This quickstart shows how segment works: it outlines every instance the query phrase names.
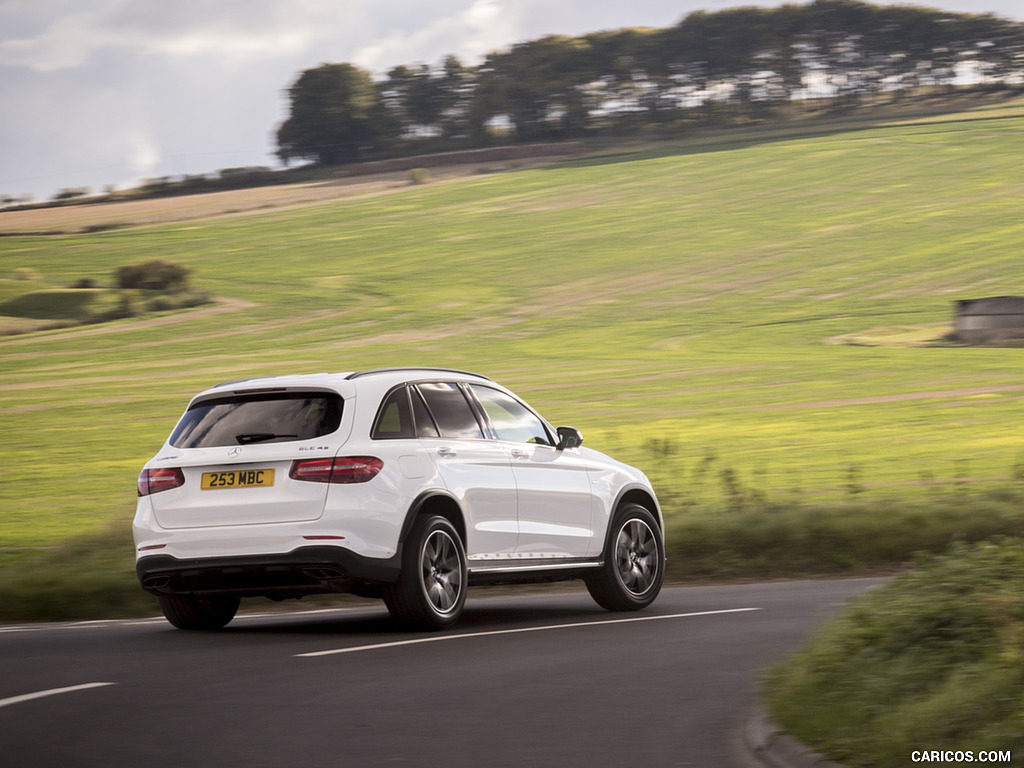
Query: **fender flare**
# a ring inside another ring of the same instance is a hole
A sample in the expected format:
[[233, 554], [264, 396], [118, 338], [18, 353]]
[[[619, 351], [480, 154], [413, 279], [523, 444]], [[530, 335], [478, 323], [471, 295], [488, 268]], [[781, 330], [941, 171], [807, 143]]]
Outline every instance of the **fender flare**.
[[[617, 494], [609, 515], [609, 521], [624, 502], [627, 496], [631, 496], [630, 503], [636, 503], [648, 509], [655, 518], [661, 528], [664, 529], [664, 522], [660, 506], [655, 495], [650, 487], [639, 483], [632, 483], [623, 487]], [[633, 501], [633, 497], [644, 497], [645, 503]]]
[[[612, 522], [621, 506], [625, 503], [634, 503], [644, 507], [652, 514], [660, 530], [662, 537], [664, 537], [664, 522], [659, 503], [651, 488], [639, 483], [632, 483], [623, 487], [618, 493], [608, 515], [600, 556], [602, 563], [608, 549], [612, 526]], [[644, 503], [634, 499], [644, 498]]]
[[397, 545], [397, 552], [401, 553], [401, 548], [411, 529], [414, 521], [429, 501], [443, 499], [445, 503], [456, 510], [454, 517], [451, 521], [462, 537], [464, 547], [466, 542], [466, 532], [465, 517], [462, 507], [457, 498], [447, 491], [440, 489], [430, 489], [419, 494], [410, 505], [400, 530]]

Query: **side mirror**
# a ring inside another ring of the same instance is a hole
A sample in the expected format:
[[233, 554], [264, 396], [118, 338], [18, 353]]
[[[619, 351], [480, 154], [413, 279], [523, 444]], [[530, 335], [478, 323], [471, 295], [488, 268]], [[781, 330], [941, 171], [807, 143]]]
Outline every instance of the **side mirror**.
[[555, 447], [560, 450], [576, 448], [582, 445], [583, 439], [580, 431], [572, 427], [567, 426], [557, 427], [558, 443]]

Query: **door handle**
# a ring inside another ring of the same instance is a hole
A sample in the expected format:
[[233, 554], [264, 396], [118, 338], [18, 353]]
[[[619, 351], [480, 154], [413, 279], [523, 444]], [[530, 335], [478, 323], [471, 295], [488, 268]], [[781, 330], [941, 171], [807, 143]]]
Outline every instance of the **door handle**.
[[525, 458], [529, 458], [531, 454], [528, 451], [516, 448], [512, 448], [511, 453], [512, 457], [521, 459]]
[[443, 447], [445, 446], [437, 448], [437, 454], [442, 457], [452, 457], [457, 455], [457, 451], [449, 447]]

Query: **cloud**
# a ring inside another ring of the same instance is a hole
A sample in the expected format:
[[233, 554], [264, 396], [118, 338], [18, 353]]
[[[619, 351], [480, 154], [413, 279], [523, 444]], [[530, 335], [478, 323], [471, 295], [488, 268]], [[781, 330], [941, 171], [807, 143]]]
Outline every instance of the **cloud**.
[[139, 132], [128, 135], [126, 143], [130, 168], [134, 178], [154, 176], [157, 167], [161, 159], [159, 150], [151, 135]]
[[213, 4], [205, 0], [108, 0], [97, 8], [73, 13], [57, 18], [38, 34], [0, 42], [0, 63], [46, 72], [83, 66], [104, 50], [174, 57], [209, 55], [232, 60], [288, 56], [302, 51], [314, 40], [345, 19], [347, 5], [309, 0], [219, 0]]
[[[303, 52], [330, 51], [334, 60], [349, 60], [380, 73], [399, 63], [438, 59], [451, 52], [471, 62], [516, 42], [549, 33], [574, 34], [624, 26], [673, 24], [699, 6], [715, 10], [728, 4], [722, 0], [639, 0], [627, 4], [601, 0], [442, 0], [186, 0], [6, 0], [0, 6], [0, 63], [47, 73], [81, 67], [106, 50], [169, 58], [212, 57], [231, 62], [286, 58]], [[990, 9], [1020, 18], [1019, 0], [986, 0]], [[954, 9], [972, 5], [971, 0], [927, 0], [925, 4]], [[746, 0], [749, 5], [778, 5], [784, 0]]]
[[88, 31], [95, 25], [97, 13], [86, 12], [59, 19], [42, 34], [27, 39], [5, 40], [0, 43], [0, 62], [10, 65], [26, 67], [43, 72], [64, 69], [81, 65], [99, 41], [90, 37]]
[[351, 59], [353, 63], [376, 73], [381, 73], [397, 63], [410, 64], [427, 61], [434, 62], [449, 54], [456, 54], [467, 63], [478, 63], [487, 54], [517, 41], [519, 13], [515, 3], [501, 2], [497, 0], [476, 0], [467, 6], [463, 3], [449, 15], [436, 17], [421, 27], [399, 27], [390, 29], [386, 35], [355, 51]]

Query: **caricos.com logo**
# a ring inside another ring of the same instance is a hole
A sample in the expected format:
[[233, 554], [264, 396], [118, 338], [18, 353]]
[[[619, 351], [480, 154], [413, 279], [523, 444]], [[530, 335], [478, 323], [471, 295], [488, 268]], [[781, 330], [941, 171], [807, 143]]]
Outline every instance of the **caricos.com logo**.
[[915, 750], [911, 755], [911, 760], [915, 763], [1008, 763], [1012, 761], [1011, 751], [999, 751], [991, 750], [987, 751], [951, 750]]

